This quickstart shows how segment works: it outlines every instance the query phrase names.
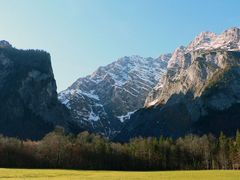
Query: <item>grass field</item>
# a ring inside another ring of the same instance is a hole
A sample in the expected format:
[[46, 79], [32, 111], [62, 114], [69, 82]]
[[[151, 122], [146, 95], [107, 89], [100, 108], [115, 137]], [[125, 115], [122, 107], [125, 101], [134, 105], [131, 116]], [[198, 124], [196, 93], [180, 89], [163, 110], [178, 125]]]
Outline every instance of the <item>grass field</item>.
[[149, 180], [147, 179], [154, 180], [159, 180], [163, 179], [172, 180], [216, 180], [222, 180], [226, 179], [231, 180], [240, 180], [240, 171], [169, 171], [159, 172], [161, 171], [153, 172], [132, 172], [110, 171], [86, 171], [64, 170], [39, 170], [17, 169], [0, 169], [0, 180], [4, 179], [15, 180], [30, 180], [34, 179], [41, 180], [96, 180]]

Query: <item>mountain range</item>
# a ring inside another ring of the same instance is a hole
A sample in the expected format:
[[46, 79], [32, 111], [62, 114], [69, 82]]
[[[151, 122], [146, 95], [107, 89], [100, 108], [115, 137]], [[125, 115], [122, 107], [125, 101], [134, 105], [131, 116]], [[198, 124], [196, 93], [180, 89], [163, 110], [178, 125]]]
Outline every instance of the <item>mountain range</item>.
[[141, 136], [145, 137], [152, 136], [169, 136], [175, 138], [190, 133], [199, 134], [212, 133], [217, 135], [222, 131], [226, 134], [232, 136], [240, 126], [240, 28], [231, 28], [218, 35], [212, 32], [202, 32], [191, 42], [186, 46], [180, 46], [171, 53], [161, 55], [156, 58], [144, 58], [137, 55], [123, 57], [106, 66], [100, 67], [90, 75], [78, 79], [69, 87], [58, 94], [51, 63], [50, 54], [44, 51], [34, 50], [18, 50], [6, 41], [0, 41], [0, 122], [0, 133], [9, 136], [14, 136], [25, 139], [39, 139], [52, 130], [56, 126], [62, 126], [69, 132], [77, 133], [85, 130], [105, 136], [116, 141], [127, 141], [134, 137]]
[[[81, 128], [102, 134], [108, 137], [118, 140], [127, 140], [133, 137], [140, 136], [159, 136], [163, 135], [167, 136], [178, 137], [188, 133], [212, 133], [217, 134], [221, 131], [230, 134], [240, 127], [237, 110], [239, 98], [238, 95], [238, 66], [240, 46], [240, 37], [239, 28], [231, 28], [218, 35], [212, 32], [202, 32], [191, 42], [186, 47], [182, 46], [178, 47], [173, 53], [169, 54], [163, 55], [156, 59], [152, 58], [142, 58], [138, 56], [126, 57], [120, 59], [105, 67], [101, 67], [91, 75], [77, 80], [73, 85], [66, 90], [60, 93], [59, 98], [69, 109], [75, 120]], [[234, 117], [230, 117], [229, 111], [234, 111]], [[90, 91], [92, 95], [87, 96]], [[227, 81], [223, 82], [222, 78]], [[219, 115], [224, 112], [224, 115]]]

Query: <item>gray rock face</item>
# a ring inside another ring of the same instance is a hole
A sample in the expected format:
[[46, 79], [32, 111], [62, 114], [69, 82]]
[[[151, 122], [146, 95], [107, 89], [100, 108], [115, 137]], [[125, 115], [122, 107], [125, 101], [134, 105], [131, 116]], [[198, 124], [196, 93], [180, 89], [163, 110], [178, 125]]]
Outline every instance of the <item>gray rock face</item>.
[[125, 140], [137, 136], [158, 136], [162, 135], [176, 137], [189, 133], [213, 133], [217, 134], [221, 131], [231, 135], [235, 133], [237, 128], [240, 128], [240, 103], [239, 89], [240, 85], [239, 75], [240, 69], [240, 36], [238, 28], [231, 28], [218, 36], [213, 33], [202, 33], [185, 48], [181, 47], [174, 52], [172, 57], [169, 61], [168, 69], [166, 74], [160, 81], [161, 86], [156, 86], [153, 93], [148, 96], [144, 108], [134, 113], [126, 123], [120, 134], [115, 138], [119, 140]]
[[[161, 103], [166, 103], [167, 100], [172, 94], [181, 92], [185, 93], [190, 87], [193, 91], [197, 91], [193, 94], [199, 93], [195, 88], [191, 86], [197, 86], [197, 88], [201, 87], [206, 80], [215, 70], [219, 70], [219, 68], [224, 68], [226, 65], [226, 61], [223, 60], [224, 56], [219, 54], [220, 51], [240, 51], [240, 29], [236, 28], [232, 28], [225, 31], [221, 34], [217, 36], [215, 33], [207, 32], [203, 32], [198, 35], [186, 48], [182, 46], [178, 48], [174, 51], [172, 56], [169, 61], [167, 73], [160, 81], [161, 86], [158, 85], [153, 88], [153, 93], [148, 96], [145, 103], [145, 107], [149, 107]], [[202, 70], [202, 66], [196, 67], [195, 59], [202, 59], [201, 54], [204, 54], [205, 58], [202, 62], [203, 64], [208, 63], [208, 66], [212, 69], [206, 69], [206, 72]], [[181, 84], [183, 83], [179, 81], [185, 78], [186, 84]], [[218, 53], [215, 51], [219, 51]]]
[[100, 67], [91, 75], [83, 78], [79, 78], [75, 83], [66, 90], [59, 94], [59, 98], [63, 104], [64, 104], [70, 109], [72, 116], [76, 122], [78, 122], [79, 126], [90, 131], [101, 133], [109, 137], [110, 137], [119, 132], [123, 123], [129, 118], [132, 113], [144, 105], [145, 99], [149, 92], [157, 83], [162, 75], [166, 73], [166, 68], [170, 55], [168, 54], [155, 59], [151, 58], [143, 58], [138, 56], [124, 57], [104, 67]]
[[49, 54], [43, 51], [33, 50], [18, 50], [0, 41], [0, 100], [1, 98], [0, 107], [0, 133], [9, 136], [13, 136], [26, 139], [39, 139], [54, 128], [55, 125], [60, 125], [64, 127], [68, 130], [69, 128], [70, 118], [67, 109], [59, 102], [57, 98], [56, 85], [51, 65], [50, 56]]
[[[147, 97], [145, 101], [145, 105], [143, 106], [147, 107], [151, 106], [157, 103], [158, 98], [160, 95], [162, 90], [163, 84], [166, 78], [166, 73], [164, 74], [162, 74], [162, 76], [159, 81], [156, 85], [150, 92]], [[168, 70], [169, 76], [170, 74], [170, 70], [171, 68], [171, 72], [176, 72], [177, 70], [181, 65], [181, 58], [184, 54], [186, 50], [187, 49], [183, 46], [181, 46], [175, 50], [172, 55], [168, 62], [167, 68]]]

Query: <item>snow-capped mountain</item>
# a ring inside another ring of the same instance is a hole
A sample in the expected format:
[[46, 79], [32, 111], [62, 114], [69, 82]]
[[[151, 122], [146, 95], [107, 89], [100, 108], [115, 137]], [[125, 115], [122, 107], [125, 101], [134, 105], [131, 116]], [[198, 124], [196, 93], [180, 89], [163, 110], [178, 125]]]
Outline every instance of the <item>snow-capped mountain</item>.
[[190, 133], [195, 133], [199, 134], [210, 133], [217, 135], [222, 131], [226, 134], [233, 135], [240, 126], [240, 79], [240, 28], [231, 28], [218, 35], [208, 32], [200, 33], [186, 48], [182, 47], [176, 49], [169, 61], [168, 66], [167, 73], [163, 75], [158, 84], [155, 86], [146, 99], [145, 107], [135, 112], [125, 124], [123, 128], [116, 138], [118, 140], [128, 140], [133, 137], [140, 136], [167, 136], [178, 137]]
[[171, 56], [170, 54], [167, 54], [155, 59], [151, 58], [144, 58], [137, 56], [124, 57], [104, 67], [100, 67], [92, 74], [83, 78], [80, 78], [67, 89], [59, 93], [59, 100], [68, 107], [75, 121], [78, 122], [79, 126], [87, 130], [104, 134], [109, 137], [118, 132], [122, 126], [123, 122], [130, 118], [131, 114], [144, 105], [145, 99], [148, 94], [166, 72], [168, 62]]
[[[212, 32], [202, 32], [198, 35], [196, 37], [187, 47], [181, 46], [174, 51], [168, 63], [168, 71], [167, 75], [169, 80], [173, 81], [177, 81], [179, 79], [180, 75], [192, 62], [192, 58], [183, 58], [181, 57], [188, 56], [189, 53], [205, 51], [214, 51], [218, 50], [235, 51], [239, 51], [240, 49], [240, 29], [235, 27], [224, 31], [222, 34], [218, 35]], [[146, 97], [145, 107], [147, 107], [160, 103], [159, 97], [162, 93], [162, 88], [164, 79], [167, 77], [163, 76], [158, 83], [149, 94], [147, 98]], [[217, 60], [213, 60], [216, 61], [212, 63], [218, 64]]]

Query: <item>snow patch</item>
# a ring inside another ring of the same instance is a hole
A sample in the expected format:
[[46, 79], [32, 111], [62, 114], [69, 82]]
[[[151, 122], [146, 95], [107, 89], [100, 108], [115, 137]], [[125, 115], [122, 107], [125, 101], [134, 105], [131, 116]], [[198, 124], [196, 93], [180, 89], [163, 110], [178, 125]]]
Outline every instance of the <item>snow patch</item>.
[[97, 115], [92, 111], [91, 111], [88, 118], [88, 121], [95, 121], [95, 122], [99, 120], [100, 120], [99, 116]]
[[95, 95], [93, 90], [92, 89], [89, 93], [87, 92], [83, 92], [82, 90], [78, 89], [79, 90], [75, 90], [77, 94], [87, 96], [89, 98], [97, 100], [100, 100], [98, 95]]
[[130, 112], [129, 111], [126, 115], [118, 116], [117, 117], [122, 123], [129, 119], [130, 119], [131, 115], [135, 113], [136, 111], [137, 110]]

